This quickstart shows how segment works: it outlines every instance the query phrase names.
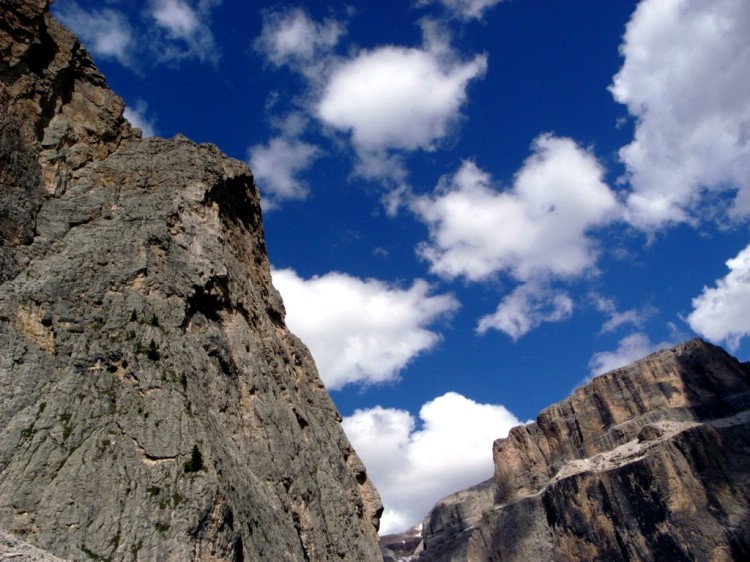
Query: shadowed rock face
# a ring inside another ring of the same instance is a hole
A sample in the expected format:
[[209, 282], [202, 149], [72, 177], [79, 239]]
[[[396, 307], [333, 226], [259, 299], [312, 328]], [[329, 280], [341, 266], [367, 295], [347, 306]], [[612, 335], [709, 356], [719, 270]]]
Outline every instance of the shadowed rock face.
[[[522, 561], [539, 560], [573, 561], [582, 560], [750, 560], [750, 365], [738, 362], [721, 349], [696, 339], [595, 379], [567, 399], [543, 411], [535, 423], [513, 429], [507, 438], [494, 442], [495, 477], [489, 483], [442, 500], [425, 519], [423, 541], [416, 560], [497, 560]], [[488, 500], [487, 486], [492, 487], [492, 500]]]
[[378, 560], [377, 527], [382, 506], [363, 466], [339, 427], [340, 417], [321, 382], [307, 348], [284, 326], [284, 306], [270, 279], [258, 197], [249, 168], [208, 145], [197, 145], [185, 138], [141, 140], [122, 117], [123, 104], [109, 89], [78, 41], [46, 13], [46, 0], [0, 0], [0, 274], [0, 528], [59, 557], [74, 560]]

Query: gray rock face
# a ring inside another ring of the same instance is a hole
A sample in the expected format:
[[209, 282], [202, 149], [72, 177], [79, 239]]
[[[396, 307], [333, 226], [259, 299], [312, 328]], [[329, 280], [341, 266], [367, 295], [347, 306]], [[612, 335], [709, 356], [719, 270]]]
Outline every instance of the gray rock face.
[[[425, 520], [422, 546], [414, 559], [434, 561], [485, 560], [521, 561], [544, 560], [567, 561], [750, 560], [750, 364], [740, 363], [720, 349], [697, 339], [670, 350], [659, 352], [624, 368], [598, 377], [563, 401], [543, 411], [535, 423], [513, 429], [507, 437], [494, 444], [495, 475], [491, 484], [493, 500], [487, 507], [488, 489], [470, 489], [441, 501]], [[482, 516], [464, 516], [482, 509]]]
[[340, 417], [321, 382], [307, 348], [285, 327], [283, 303], [271, 283], [257, 192], [247, 166], [224, 156], [213, 146], [194, 144], [185, 138], [141, 140], [122, 118], [122, 102], [109, 90], [78, 42], [46, 13], [47, 1], [0, 0], [4, 23], [0, 30], [0, 218], [0, 500], [0, 528], [59, 557], [72, 560], [379, 560], [377, 528], [382, 505], [362, 465], [340, 428]]

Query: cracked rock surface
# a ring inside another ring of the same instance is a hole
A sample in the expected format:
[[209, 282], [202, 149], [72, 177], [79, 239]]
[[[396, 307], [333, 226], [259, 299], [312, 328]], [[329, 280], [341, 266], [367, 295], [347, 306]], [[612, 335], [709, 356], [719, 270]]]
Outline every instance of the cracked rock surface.
[[123, 103], [111, 92], [78, 41], [48, 14], [46, 0], [0, 0], [0, 262], [0, 526], [14, 537], [68, 560], [378, 560], [377, 526], [382, 505], [364, 467], [341, 430], [340, 417], [321, 382], [307, 348], [285, 327], [282, 300], [272, 285], [263, 236], [259, 198], [250, 169], [208, 145], [197, 145], [185, 138], [143, 140], [122, 118]]

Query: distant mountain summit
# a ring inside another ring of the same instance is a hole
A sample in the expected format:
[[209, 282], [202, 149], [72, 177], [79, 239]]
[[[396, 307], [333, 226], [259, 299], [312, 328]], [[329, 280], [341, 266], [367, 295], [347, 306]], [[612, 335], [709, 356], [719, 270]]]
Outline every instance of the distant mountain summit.
[[[48, 0], [0, 0], [0, 403], [0, 527], [15, 537], [67, 560], [225, 560], [230, 561], [379, 560], [377, 528], [382, 507], [377, 493], [340, 427], [340, 417], [323, 386], [307, 348], [285, 327], [283, 303], [271, 283], [258, 196], [250, 169], [208, 145], [197, 145], [183, 137], [144, 140], [123, 118], [123, 102], [112, 93], [77, 39], [47, 13]], [[17, 543], [3, 539], [8, 551]]]
[[421, 561], [613, 561], [750, 560], [750, 365], [701, 340], [693, 340], [594, 379], [561, 402], [542, 411], [534, 423], [512, 429], [508, 437], [494, 442], [494, 479], [440, 501], [424, 520], [421, 543], [409, 559]]

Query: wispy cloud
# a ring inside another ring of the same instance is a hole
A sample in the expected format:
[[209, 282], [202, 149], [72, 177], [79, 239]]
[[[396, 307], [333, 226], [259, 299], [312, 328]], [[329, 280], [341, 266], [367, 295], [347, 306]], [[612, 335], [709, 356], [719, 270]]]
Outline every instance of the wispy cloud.
[[658, 312], [654, 306], [647, 305], [639, 309], [634, 308], [623, 311], [619, 311], [614, 299], [607, 298], [597, 293], [591, 293], [589, 297], [597, 310], [605, 314], [608, 318], [602, 326], [601, 331], [602, 334], [611, 333], [623, 326], [631, 325], [637, 328], [642, 328], [648, 318], [652, 317]]
[[462, 20], [481, 20], [484, 16], [486, 11], [504, 0], [417, 0], [416, 4], [422, 6], [430, 4], [440, 4], [444, 6], [452, 16]]
[[589, 366], [591, 375], [582, 384], [591, 380], [594, 376], [608, 372], [627, 365], [648, 355], [656, 351], [670, 347], [675, 344], [666, 341], [658, 343], [652, 343], [648, 335], [642, 332], [636, 332], [621, 339], [616, 350], [612, 351], [598, 352], [590, 359]]
[[134, 33], [126, 16], [120, 12], [109, 8], [91, 11], [84, 10], [75, 2], [68, 2], [60, 6], [56, 11], [57, 17], [77, 34], [95, 56], [107, 59], [114, 59], [124, 66], [129, 67], [135, 65], [134, 54], [135, 39]]
[[220, 52], [208, 23], [210, 22], [210, 12], [218, 2], [199, 2], [196, 6], [185, 0], [151, 0], [148, 13], [154, 24], [154, 28], [161, 33], [151, 33], [150, 40], [152, 49], [162, 61], [173, 62], [185, 59], [195, 58], [203, 62], [217, 63]]
[[95, 56], [112, 59], [137, 72], [145, 66], [157, 63], [168, 63], [172, 64], [191, 59], [213, 63], [218, 62], [220, 51], [210, 28], [211, 12], [221, 0], [201, 0], [192, 2], [187, 0], [150, 0], [144, 11], [137, 12], [111, 7], [99, 9], [85, 10], [75, 1], [52, 5], [55, 13], [63, 23], [72, 29]]
[[346, 30], [343, 23], [334, 19], [327, 19], [320, 23], [312, 20], [306, 11], [300, 8], [291, 8], [286, 10], [268, 11], [264, 14], [262, 32], [255, 42], [255, 48], [274, 66], [287, 66], [301, 73], [306, 73], [311, 65], [314, 66], [324, 58], [328, 56]]
[[280, 202], [286, 200], [299, 200], [304, 199], [308, 196], [309, 190], [308, 184], [299, 178], [298, 174], [310, 167], [322, 151], [317, 147], [294, 138], [281, 137], [273, 138], [268, 144], [261, 144], [251, 147], [249, 151], [249, 163], [262, 194], [264, 210], [270, 210], [277, 207]]
[[480, 318], [477, 327], [477, 332], [482, 334], [492, 329], [498, 330], [517, 340], [528, 332], [544, 323], [563, 321], [569, 319], [573, 312], [573, 300], [567, 292], [547, 286], [543, 283], [529, 282], [521, 285], [503, 298], [495, 312]]

